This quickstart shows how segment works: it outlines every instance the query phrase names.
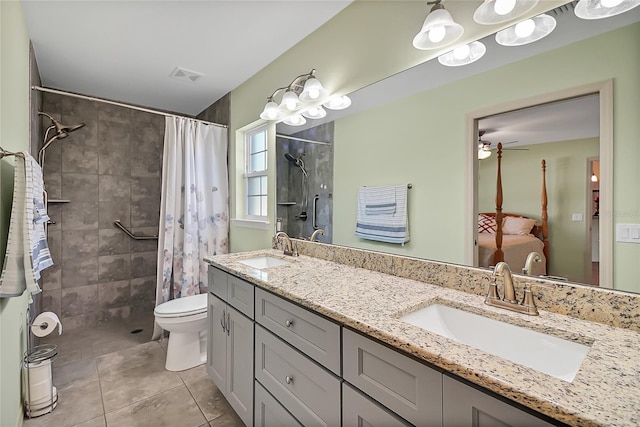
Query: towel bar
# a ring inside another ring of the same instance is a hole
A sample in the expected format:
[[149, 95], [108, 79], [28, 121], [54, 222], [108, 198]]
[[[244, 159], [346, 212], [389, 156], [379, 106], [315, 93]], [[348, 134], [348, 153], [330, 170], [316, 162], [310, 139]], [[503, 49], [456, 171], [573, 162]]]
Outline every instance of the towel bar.
[[157, 240], [159, 236], [147, 236], [135, 235], [125, 227], [123, 226], [119, 220], [115, 220], [113, 224], [117, 227], [119, 228], [132, 239], [137, 240]]

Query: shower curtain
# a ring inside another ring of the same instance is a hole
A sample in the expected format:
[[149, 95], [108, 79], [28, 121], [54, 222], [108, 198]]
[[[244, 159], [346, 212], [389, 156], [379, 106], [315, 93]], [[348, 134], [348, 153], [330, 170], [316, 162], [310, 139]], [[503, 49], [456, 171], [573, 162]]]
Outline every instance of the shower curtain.
[[[179, 117], [166, 117], [165, 128], [162, 179], [162, 193], [159, 231], [156, 306], [171, 299], [203, 293], [207, 291], [207, 264], [202, 259], [206, 256], [228, 252], [229, 213], [227, 154], [227, 129], [220, 126], [210, 125], [195, 120]], [[156, 324], [153, 339], [159, 338], [160, 329]]]

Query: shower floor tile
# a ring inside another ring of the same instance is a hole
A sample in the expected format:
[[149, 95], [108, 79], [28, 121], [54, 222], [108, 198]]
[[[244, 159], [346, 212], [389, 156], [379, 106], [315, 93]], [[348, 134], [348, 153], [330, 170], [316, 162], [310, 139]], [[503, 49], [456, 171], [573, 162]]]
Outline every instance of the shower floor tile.
[[[51, 413], [31, 419], [25, 418], [23, 427], [119, 427], [123, 426], [186, 427], [239, 427], [244, 425], [207, 375], [205, 365], [181, 372], [169, 372], [164, 369], [167, 339], [161, 342], [149, 341], [153, 328], [153, 313], [131, 320], [100, 323], [97, 328], [77, 329], [66, 332], [59, 336], [51, 336], [40, 342], [58, 345], [59, 354], [53, 364], [53, 383], [58, 388], [59, 404]], [[131, 335], [130, 331], [139, 328], [145, 329], [140, 333]]]

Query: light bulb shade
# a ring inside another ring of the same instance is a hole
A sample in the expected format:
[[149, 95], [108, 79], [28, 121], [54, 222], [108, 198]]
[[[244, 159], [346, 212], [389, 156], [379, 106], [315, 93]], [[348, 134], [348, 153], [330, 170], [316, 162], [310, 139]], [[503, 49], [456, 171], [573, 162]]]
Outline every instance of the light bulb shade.
[[[460, 46], [451, 51], [439, 56], [438, 60], [442, 65], [449, 66], [460, 66], [469, 64], [474, 62], [481, 58], [486, 52], [486, 48], [484, 44], [478, 41], [475, 41], [465, 45]], [[466, 56], [461, 54], [466, 53]]]
[[485, 159], [491, 156], [492, 152], [489, 150], [483, 148], [479, 148], [478, 151], [478, 159], [480, 160]]
[[281, 103], [279, 107], [282, 111], [293, 111], [298, 109], [302, 107], [302, 103], [299, 99], [295, 92], [291, 90], [287, 90], [284, 94]]
[[490, 25], [503, 23], [519, 17], [526, 13], [535, 7], [539, 0], [516, 0], [513, 8], [505, 13], [501, 8], [502, 0], [484, 0], [484, 2], [474, 11], [473, 20], [479, 24]]
[[[426, 18], [420, 31], [413, 39], [413, 46], [418, 49], [426, 50], [439, 48], [453, 43], [461, 37], [464, 31], [463, 27], [455, 22], [449, 12], [442, 8], [438, 9], [432, 10]], [[440, 31], [442, 27], [444, 30], [444, 36], [440, 37], [441, 34], [436, 37], [429, 33], [433, 30]]]
[[265, 106], [262, 113], [260, 114], [260, 118], [267, 120], [280, 120], [283, 116], [283, 114], [279, 107], [277, 103], [271, 100], [265, 104]]
[[598, 182], [598, 179], [596, 175], [595, 174], [594, 172], [591, 177], [591, 181], [594, 182]]
[[327, 92], [322, 85], [318, 79], [312, 77], [307, 80], [304, 85], [303, 92], [300, 94], [299, 99], [304, 102], [312, 102], [323, 99], [327, 96]]
[[291, 126], [300, 126], [305, 124], [306, 120], [303, 116], [299, 114], [295, 114], [283, 120], [283, 124], [284, 123]]
[[[549, 34], [555, 29], [556, 21], [553, 17], [545, 14], [541, 14], [531, 19], [535, 25], [535, 27], [532, 32], [524, 37], [519, 36], [518, 33], [523, 34], [521, 30], [525, 30], [525, 21], [509, 27], [496, 33], [495, 39], [498, 44], [505, 46], [520, 46], [540, 40]], [[516, 29], [519, 24], [521, 26]]]
[[620, 14], [632, 9], [640, 5], [640, 1], [636, 0], [625, 0], [621, 1], [611, 0], [580, 0], [574, 8], [574, 12], [576, 16], [582, 19], [589, 19], [589, 20], [606, 18]]
[[311, 119], [319, 119], [325, 117], [327, 114], [326, 110], [321, 106], [313, 106], [304, 110], [301, 114], [305, 117]]
[[346, 94], [341, 96], [335, 96], [331, 98], [323, 104], [324, 107], [333, 110], [340, 110], [348, 108], [351, 104], [351, 100]]

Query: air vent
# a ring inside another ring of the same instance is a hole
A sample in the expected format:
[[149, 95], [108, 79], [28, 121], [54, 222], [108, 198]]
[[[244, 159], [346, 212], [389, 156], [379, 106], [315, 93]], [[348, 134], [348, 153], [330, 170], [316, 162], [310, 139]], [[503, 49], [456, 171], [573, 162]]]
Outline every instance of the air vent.
[[169, 76], [177, 80], [192, 84], [196, 83], [200, 78], [204, 76], [204, 74], [179, 67], [176, 67], [170, 74]]
[[574, 0], [564, 5], [562, 5], [550, 11], [550, 12], [554, 13], [555, 16], [559, 16], [561, 14], [569, 12], [573, 12], [573, 10], [577, 4], [577, 0]]

